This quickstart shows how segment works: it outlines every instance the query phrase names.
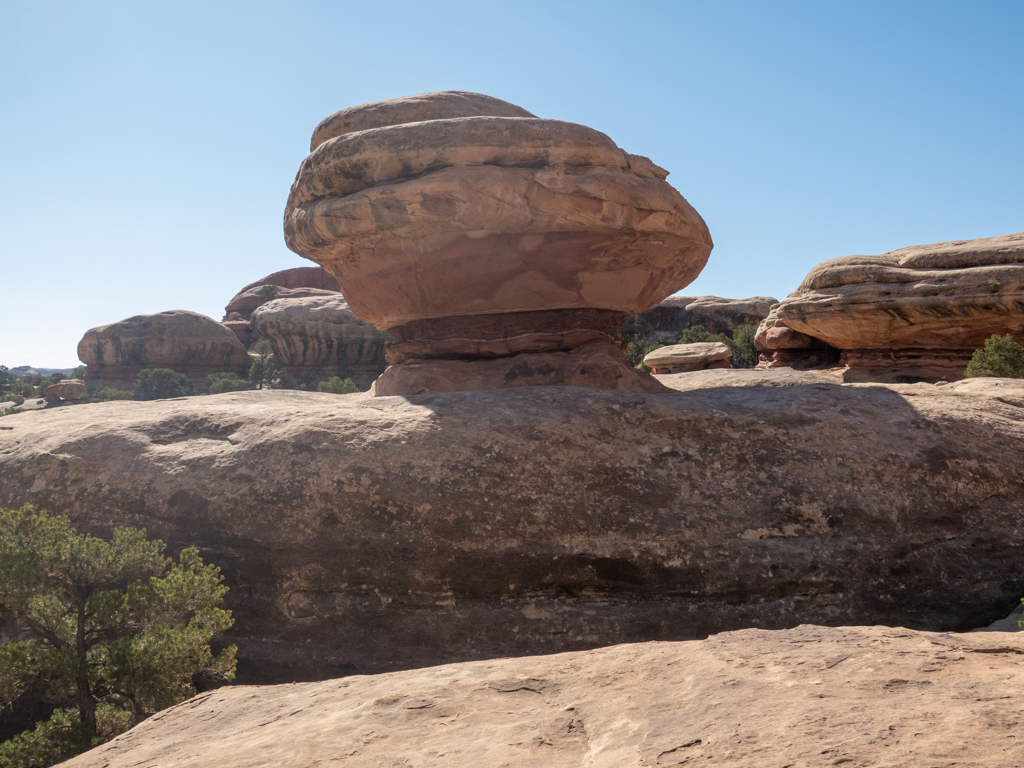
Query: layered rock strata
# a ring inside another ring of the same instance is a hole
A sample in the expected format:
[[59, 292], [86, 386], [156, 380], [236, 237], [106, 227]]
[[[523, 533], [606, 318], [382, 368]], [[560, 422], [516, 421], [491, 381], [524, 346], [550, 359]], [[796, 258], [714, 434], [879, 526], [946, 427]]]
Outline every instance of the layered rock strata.
[[714, 368], [732, 368], [728, 358], [732, 357], [732, 351], [726, 344], [719, 342], [699, 342], [687, 344], [665, 346], [654, 350], [644, 357], [643, 363], [652, 369], [654, 375], [689, 372]]
[[347, 767], [413, 765], [428, 768], [497, 768], [501, 766], [644, 768], [693, 765], [741, 768], [779, 768], [783, 766], [964, 766], [998, 768], [1024, 765], [1024, 744], [1019, 736], [1020, 692], [1024, 684], [1024, 635], [927, 634], [898, 628], [803, 626], [780, 633], [752, 630], [725, 633], [702, 641], [627, 645], [593, 651], [516, 659], [501, 659], [331, 681], [272, 687], [228, 687], [209, 692], [161, 713], [110, 742], [64, 764], [68, 768], [135, 768], [142, 765], [205, 768], [326, 764], [340, 759]]
[[[83, 381], [78, 379], [63, 379], [57, 383], [47, 386], [44, 390], [44, 394], [47, 400], [52, 402], [62, 400], [75, 400], [83, 397], [87, 394], [87, 389]], [[25, 398], [22, 398], [22, 404]]]
[[[960, 378], [971, 355], [992, 334], [1008, 334], [1024, 342], [1024, 232], [1005, 236], [909, 247], [878, 256], [851, 256], [827, 261], [814, 268], [795, 292], [779, 305], [759, 330], [760, 348], [771, 351], [797, 349], [796, 343], [808, 338], [842, 351], [839, 366], [849, 369], [851, 379], [882, 380], [892, 378], [931, 380]], [[779, 335], [774, 341], [769, 337], [773, 332]], [[765, 364], [775, 362], [770, 355]]]
[[368, 389], [386, 366], [385, 349], [391, 340], [391, 336], [354, 316], [340, 292], [323, 296], [276, 299], [258, 307], [252, 312], [251, 323], [254, 333], [269, 340], [273, 348], [275, 360], [280, 364], [282, 375], [298, 380], [320, 381], [335, 376], [352, 379], [362, 389]]
[[276, 390], [149, 402], [99, 403], [10, 415], [0, 423], [0, 507], [25, 504], [69, 515], [78, 529], [105, 536], [121, 524], [142, 527], [175, 551], [190, 544], [223, 569], [236, 622], [227, 639], [239, 645], [241, 682], [289, 681], [426, 666], [456, 661], [577, 650], [624, 642], [692, 639], [743, 627], [782, 628], [802, 624], [885, 624], [944, 631], [980, 627], [1008, 614], [1024, 592], [1020, 560], [1024, 533], [1024, 381], [976, 378], [947, 385], [840, 385], [836, 374], [786, 371], [708, 370], [660, 377], [667, 386], [689, 390], [657, 395], [568, 387], [494, 390], [408, 398], [376, 398]]
[[[664, 179], [668, 172], [642, 157], [624, 152], [602, 133], [580, 125], [535, 117], [514, 105], [477, 94], [443, 92], [353, 107], [328, 118], [315, 130], [310, 153], [297, 174], [284, 215], [287, 246], [334, 273], [354, 314], [379, 328], [392, 330], [399, 343], [375, 393], [411, 394], [524, 385], [520, 381], [556, 384], [585, 383], [577, 365], [579, 354], [606, 370], [592, 379], [635, 391], [659, 391], [657, 382], [629, 368], [619, 347], [618, 329], [628, 315], [645, 310], [692, 281], [705, 265], [713, 243], [701, 217]], [[451, 361], [484, 363], [477, 370], [457, 365], [467, 376], [455, 380]], [[525, 378], [509, 373], [518, 366], [535, 372]]]
[[336, 279], [320, 267], [303, 267], [280, 271], [245, 286], [231, 299], [225, 308], [225, 313], [222, 323], [234, 333], [242, 344], [248, 348], [258, 340], [258, 335], [252, 330], [250, 322], [252, 313], [256, 308], [274, 299], [323, 297], [338, 293], [340, 289]]
[[675, 344], [684, 330], [701, 324], [710, 334], [731, 334], [741, 326], [748, 325], [757, 328], [767, 316], [771, 307], [779, 302], [771, 297], [753, 297], [745, 299], [731, 299], [712, 296], [691, 297], [683, 296], [671, 296], [644, 312], [630, 317], [622, 327], [621, 336], [628, 341], [644, 341], [648, 343]]
[[196, 388], [203, 389], [208, 373], [233, 372], [243, 376], [248, 372], [249, 359], [246, 350], [231, 331], [209, 317], [185, 310], [171, 310], [151, 315], [140, 315], [87, 331], [78, 345], [78, 357], [86, 366], [85, 383], [90, 391], [105, 387], [132, 389], [138, 372], [147, 368], [168, 368], [186, 375]]

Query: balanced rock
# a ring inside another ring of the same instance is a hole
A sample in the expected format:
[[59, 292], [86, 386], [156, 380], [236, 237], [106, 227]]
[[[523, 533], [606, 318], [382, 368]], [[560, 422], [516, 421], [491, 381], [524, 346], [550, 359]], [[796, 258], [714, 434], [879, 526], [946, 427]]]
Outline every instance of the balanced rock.
[[44, 395], [48, 398], [55, 398], [58, 400], [74, 400], [79, 399], [85, 396], [87, 391], [86, 387], [83, 381], [78, 379], [64, 379], [59, 382], [48, 386], [44, 390]]
[[600, 379], [622, 389], [659, 392], [657, 381], [629, 368], [619, 347], [618, 330], [628, 315], [645, 310], [691, 282], [705, 265], [713, 244], [706, 225], [694, 209], [664, 180], [668, 172], [642, 157], [624, 152], [606, 135], [581, 125], [537, 118], [518, 107], [480, 94], [442, 92], [353, 107], [326, 119], [315, 131], [310, 152], [296, 176], [284, 215], [287, 246], [334, 273], [354, 314], [395, 335], [397, 342], [388, 355], [392, 365], [374, 391], [403, 394], [523, 386], [501, 363], [466, 379], [452, 381], [449, 360], [484, 361], [516, 356], [533, 371], [548, 371], [526, 379], [558, 384], [577, 378], [574, 350], [595, 344], [610, 348], [601, 358], [608, 370]]
[[654, 395], [577, 387], [541, 387], [385, 398], [278, 390], [148, 402], [99, 403], [7, 415], [0, 428], [0, 507], [25, 504], [70, 516], [78, 529], [107, 537], [116, 526], [143, 527], [173, 552], [192, 545], [223, 569], [236, 622], [226, 641], [239, 645], [240, 682], [286, 682], [487, 658], [577, 650], [625, 642], [695, 639], [737, 627], [785, 628], [804, 623], [902, 625], [924, 630], [967, 630], [1006, 616], [1024, 592], [1024, 380], [970, 379], [945, 385], [842, 385], [835, 374], [717, 369], [659, 377], [666, 386], [687, 390]]
[[692, 765], [740, 768], [780, 768], [784, 766], [865, 766], [1007, 768], [1024, 766], [1024, 744], [1019, 736], [1020, 692], [1024, 684], [1024, 635], [929, 634], [899, 628], [802, 626], [788, 631], [747, 630], [724, 633], [701, 641], [640, 644], [538, 657], [496, 659], [381, 675], [268, 687], [223, 687], [168, 709], [113, 740], [64, 764], [65, 768], [136, 768], [143, 765], [200, 768], [326, 765], [337, 761], [349, 768], [414, 765], [423, 768], [494, 768], [534, 766], [549, 768], [648, 768]]
[[354, 316], [340, 292], [325, 295], [302, 298], [279, 298], [257, 307], [252, 314], [251, 323], [254, 332], [270, 341], [276, 358], [285, 376], [321, 380], [334, 376], [353, 379], [361, 388], [368, 389], [385, 367], [385, 348], [391, 336]]
[[301, 267], [276, 272], [243, 287], [227, 304], [222, 324], [229, 328], [247, 348], [259, 338], [250, 327], [251, 313], [258, 307], [274, 299], [326, 296], [338, 293], [340, 288], [335, 278], [320, 267]]
[[684, 296], [671, 296], [644, 312], [631, 317], [624, 323], [621, 333], [622, 337], [630, 341], [642, 340], [649, 343], [675, 344], [684, 330], [697, 325], [703, 326], [710, 334], [731, 334], [738, 328], [745, 325], [756, 327], [766, 318], [772, 305], [778, 301], [771, 297], [753, 297], [745, 299], [731, 299], [713, 296], [690, 297]]
[[654, 375], [680, 373], [715, 368], [731, 368], [728, 358], [732, 357], [732, 350], [723, 342], [698, 342], [694, 343], [665, 346], [652, 351], [644, 357], [643, 363], [652, 369]]
[[186, 375], [195, 386], [203, 387], [208, 373], [234, 372], [244, 376], [250, 362], [246, 350], [231, 331], [209, 317], [185, 310], [171, 310], [155, 314], [135, 316], [87, 331], [78, 345], [78, 358], [87, 365], [84, 381], [90, 390], [105, 387], [131, 389], [139, 371], [146, 368], [169, 368]]
[[[837, 365], [846, 368], [851, 379], [913, 378], [927, 380], [960, 378], [973, 353], [993, 334], [1007, 334], [1024, 341], [1024, 232], [1005, 236], [910, 247], [877, 256], [851, 256], [827, 261], [814, 268], [795, 292], [777, 307], [758, 336], [768, 350], [793, 349], [803, 336], [842, 351]], [[783, 327], [799, 334], [793, 337], [779, 330]]]

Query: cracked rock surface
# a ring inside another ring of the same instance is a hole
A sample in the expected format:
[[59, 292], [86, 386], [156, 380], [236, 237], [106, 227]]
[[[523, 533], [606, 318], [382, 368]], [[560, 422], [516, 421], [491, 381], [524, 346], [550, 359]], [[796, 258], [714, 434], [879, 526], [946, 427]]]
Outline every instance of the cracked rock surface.
[[948, 385], [843, 385], [823, 374], [721, 369], [658, 377], [676, 392], [654, 395], [568, 387], [539, 387], [404, 398], [268, 390], [159, 401], [86, 404], [10, 415], [0, 420], [0, 505], [26, 504], [69, 515], [78, 528], [102, 536], [121, 524], [144, 528], [175, 551], [191, 544], [224, 571], [236, 622], [228, 640], [239, 644], [241, 682], [290, 682], [478, 659], [578, 650], [625, 642], [692, 639], [743, 627], [784, 628], [802, 624], [885, 624], [944, 631], [979, 627], [1008, 614], [1024, 592], [1024, 381], [975, 379]]
[[548, 768], [647, 768], [694, 765], [769, 768], [824, 766], [959, 766], [1005, 768], [1024, 765], [1024, 740], [1020, 738], [1024, 684], [1024, 638], [1019, 634], [958, 635], [874, 627], [826, 628], [806, 625], [785, 631], [742, 630], [691, 642], [637, 644], [549, 656], [464, 663], [396, 673], [272, 687], [230, 687], [207, 693], [160, 713], [115, 740], [65, 764], [69, 768], [124, 768], [141, 765], [192, 768], [320, 765], [458, 767], [541, 766]]

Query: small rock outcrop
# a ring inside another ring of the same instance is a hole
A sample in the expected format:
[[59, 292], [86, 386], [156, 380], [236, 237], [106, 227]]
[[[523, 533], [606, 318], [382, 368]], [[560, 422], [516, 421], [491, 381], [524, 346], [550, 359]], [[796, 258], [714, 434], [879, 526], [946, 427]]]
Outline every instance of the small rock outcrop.
[[232, 332], [216, 321], [198, 313], [182, 310], [171, 310], [150, 315], [140, 315], [87, 331], [78, 346], [78, 357], [86, 366], [85, 383], [89, 390], [106, 387], [131, 389], [139, 371], [146, 368], [168, 368], [187, 375], [195, 387], [203, 387], [208, 373], [233, 372], [245, 376], [250, 361], [245, 349]]
[[86, 395], [87, 389], [83, 381], [76, 379], [64, 379], [59, 382], [48, 386], [44, 390], [44, 394], [51, 402], [59, 400], [78, 400]]
[[997, 237], [910, 247], [877, 256], [852, 256], [826, 261], [814, 268], [796, 291], [775, 308], [757, 332], [757, 346], [767, 351], [761, 365], [835, 365], [844, 369], [847, 380], [952, 380], [960, 378], [973, 353], [993, 334], [1007, 334], [1024, 341], [1024, 232]]
[[283, 375], [298, 380], [325, 380], [333, 376], [352, 379], [362, 389], [367, 389], [386, 367], [385, 349], [391, 339], [390, 335], [355, 317], [340, 292], [323, 296], [275, 299], [253, 310], [251, 323], [254, 333], [269, 340]]
[[276, 272], [243, 287], [227, 304], [222, 323], [234, 333], [247, 349], [259, 339], [252, 329], [250, 323], [252, 312], [258, 307], [272, 300], [291, 298], [323, 297], [338, 293], [340, 288], [335, 278], [320, 267], [301, 267]]
[[577, 384], [643, 391], [661, 391], [655, 380], [628, 367], [617, 332], [628, 315], [642, 312], [692, 281], [707, 262], [713, 243], [705, 223], [681, 195], [664, 180], [668, 173], [646, 158], [624, 152], [606, 135], [581, 125], [539, 118], [514, 105], [476, 93], [442, 92], [356, 106], [329, 117], [315, 130], [310, 151], [292, 186], [284, 217], [287, 246], [334, 273], [354, 314], [397, 338], [387, 357], [392, 364], [374, 388], [375, 394], [412, 394], [549, 384]]
[[654, 375], [689, 372], [715, 368], [732, 368], [728, 358], [732, 357], [732, 351], [726, 344], [719, 342], [698, 342], [688, 344], [670, 345], [654, 350], [644, 357], [643, 363], [652, 369]]
[[620, 335], [628, 341], [642, 340], [649, 343], [676, 344], [683, 330], [700, 324], [711, 334], [731, 334], [741, 326], [748, 325], [756, 328], [768, 315], [770, 308], [779, 302], [771, 297], [753, 297], [745, 299], [731, 299], [712, 296], [691, 297], [683, 296], [671, 296], [643, 313], [632, 316], [624, 324]]
[[87, 404], [4, 416], [0, 425], [0, 507], [25, 504], [70, 516], [78, 530], [104, 536], [122, 525], [141, 527], [175, 551], [191, 545], [223, 569], [236, 622], [226, 641], [239, 645], [240, 682], [288, 682], [487, 658], [577, 650], [625, 642], [693, 639], [740, 627], [783, 628], [802, 624], [887, 624], [942, 631], [971, 629], [1007, 615], [1024, 593], [1024, 380], [970, 379], [945, 385], [843, 385], [834, 373], [716, 369], [658, 377], [673, 393], [654, 395], [575, 387], [541, 387], [388, 398], [277, 390], [147, 402]]
[[273, 766], [321, 765], [339, 761], [349, 768], [407, 765], [425, 768], [478, 768], [534, 766], [549, 768], [648, 768], [691, 765], [742, 768], [779, 768], [783, 766], [864, 766], [1008, 768], [1024, 765], [1024, 741], [1019, 737], [1020, 692], [1024, 685], [1024, 635], [929, 634], [899, 628], [802, 626], [788, 631], [747, 630], [724, 633], [701, 641], [623, 645], [605, 649], [528, 658], [508, 658], [320, 682], [269, 687], [227, 687], [208, 692], [161, 713], [112, 741], [61, 765], [70, 768]]

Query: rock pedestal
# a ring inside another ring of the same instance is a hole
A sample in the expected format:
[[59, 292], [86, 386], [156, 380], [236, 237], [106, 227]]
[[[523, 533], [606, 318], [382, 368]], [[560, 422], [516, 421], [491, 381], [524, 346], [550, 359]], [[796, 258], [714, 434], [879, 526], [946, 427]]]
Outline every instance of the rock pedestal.
[[719, 342], [698, 342], [694, 343], [665, 346], [651, 352], [644, 357], [643, 363], [651, 368], [654, 375], [681, 373], [716, 368], [732, 368], [728, 358], [732, 357], [732, 352], [726, 344]]
[[[992, 334], [1008, 334], [1024, 342], [1024, 232], [997, 237], [910, 247], [877, 256], [852, 256], [826, 261], [814, 268], [796, 291], [775, 307], [759, 329], [756, 342], [759, 348], [769, 350], [761, 366], [784, 365], [797, 359], [805, 364], [829, 364], [844, 368], [847, 381], [955, 380], [961, 377], [972, 355]], [[814, 360], [814, 356], [829, 348], [837, 350], [831, 360]]]
[[[328, 118], [315, 130], [310, 153], [297, 174], [285, 212], [285, 240], [291, 249], [315, 261], [337, 277], [350, 308], [360, 318], [394, 334], [397, 342], [388, 359], [393, 364], [373, 390], [378, 394], [409, 394], [521, 386], [525, 383], [580, 383], [641, 391], [660, 391], [657, 382], [627, 367], [617, 333], [626, 316], [647, 309], [692, 281], [706, 264], [713, 243], [704, 221], [664, 179], [668, 173], [645, 158], [624, 152], [602, 133], [581, 125], [537, 118], [519, 107], [479, 94], [444, 92], [353, 107]], [[451, 365], [453, 361], [482, 363], [476, 369]]]
[[78, 357], [87, 367], [84, 381], [90, 392], [100, 388], [132, 389], [138, 372], [147, 368], [169, 368], [188, 377], [194, 387], [202, 389], [209, 373], [232, 372], [245, 377], [250, 362], [246, 350], [231, 331], [211, 318], [186, 310], [172, 310], [150, 315], [140, 315], [87, 331], [78, 346]]

